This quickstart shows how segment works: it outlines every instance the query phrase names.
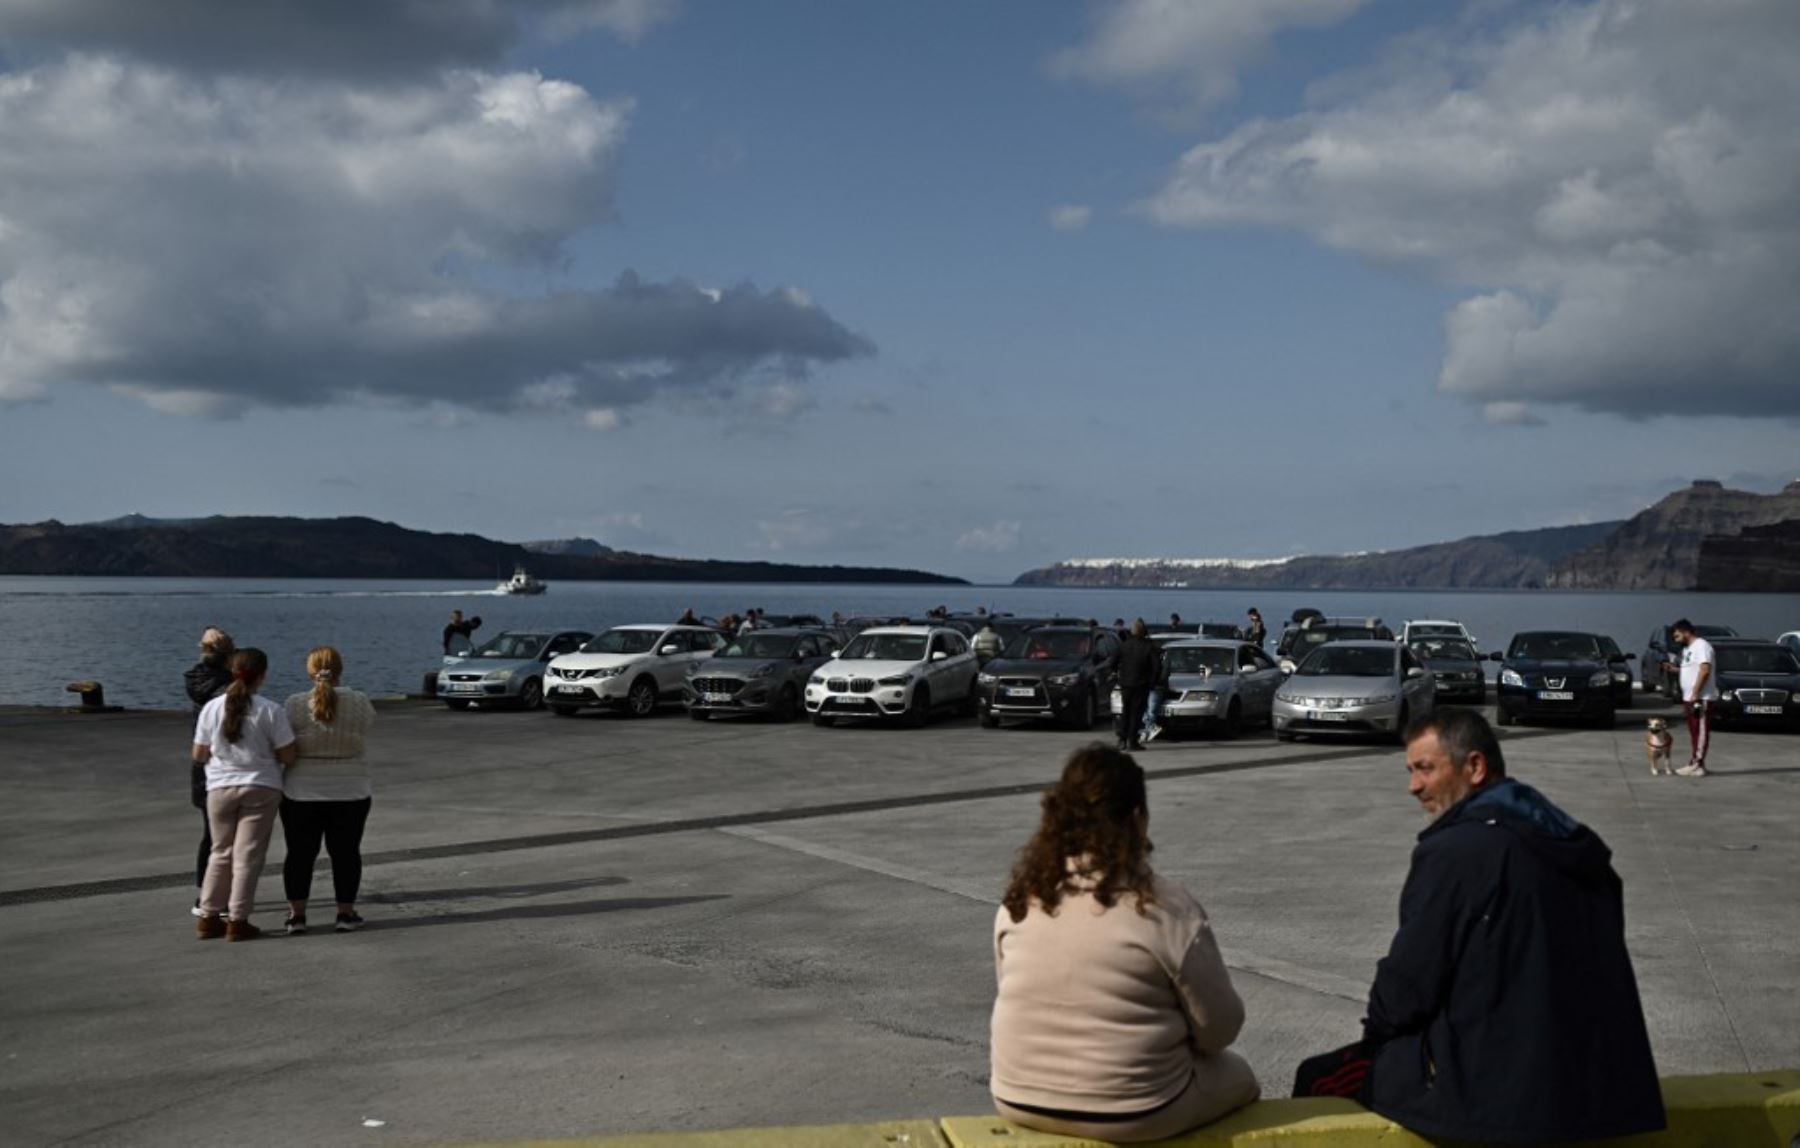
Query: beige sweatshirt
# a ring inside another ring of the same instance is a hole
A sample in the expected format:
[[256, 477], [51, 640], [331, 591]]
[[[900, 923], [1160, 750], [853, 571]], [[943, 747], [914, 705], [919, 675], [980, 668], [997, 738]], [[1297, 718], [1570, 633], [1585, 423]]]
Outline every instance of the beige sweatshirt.
[[1129, 1113], [1149, 1110], [1176, 1098], [1188, 1084], [1195, 1057], [1219, 1053], [1236, 1040], [1245, 1015], [1201, 906], [1186, 890], [1159, 877], [1155, 879], [1156, 903], [1142, 916], [1130, 894], [1105, 910], [1086, 892], [1065, 896], [1053, 917], [1034, 904], [1023, 921], [1013, 922], [1004, 906], [997, 913], [994, 940], [999, 992], [991, 1021], [992, 1091], [997, 1099], [1039, 1107], [1091, 1113]]

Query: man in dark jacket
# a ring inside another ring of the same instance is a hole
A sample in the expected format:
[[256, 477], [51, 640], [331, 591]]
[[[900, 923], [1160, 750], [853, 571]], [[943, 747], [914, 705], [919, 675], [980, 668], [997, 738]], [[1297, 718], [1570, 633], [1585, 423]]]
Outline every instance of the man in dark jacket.
[[1387, 956], [1378, 964], [1360, 1044], [1303, 1063], [1294, 1094], [1349, 1096], [1424, 1137], [1499, 1143], [1544, 1143], [1621, 1137], [1665, 1128], [1659, 1085], [1624, 934], [1622, 887], [1603, 840], [1532, 788], [1507, 777], [1499, 743], [1487, 721], [1476, 711], [1446, 708], [1419, 720], [1406, 732], [1409, 790], [1433, 821], [1420, 835], [1400, 901], [1400, 926]]
[[1140, 617], [1133, 624], [1121, 647], [1117, 660], [1117, 678], [1121, 699], [1118, 732], [1118, 745], [1121, 750], [1139, 751], [1143, 748], [1140, 738], [1149, 695], [1161, 676], [1160, 649], [1149, 640], [1147, 626]]
[[[213, 698], [224, 693], [232, 680], [229, 664], [236, 649], [232, 637], [216, 626], [209, 626], [200, 638], [200, 660], [184, 674], [184, 686], [196, 714]], [[209, 821], [206, 808], [206, 783], [204, 766], [190, 761], [190, 800], [202, 815], [202, 834], [196, 860], [196, 889], [203, 885], [212, 847]], [[198, 895], [194, 907], [194, 915], [200, 916]]]

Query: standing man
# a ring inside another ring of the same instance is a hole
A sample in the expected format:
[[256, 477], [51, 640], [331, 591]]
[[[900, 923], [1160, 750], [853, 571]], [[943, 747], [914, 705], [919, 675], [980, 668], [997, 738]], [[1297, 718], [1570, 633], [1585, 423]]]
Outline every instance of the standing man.
[[1174, 632], [1180, 632], [1182, 625], [1181, 615], [1177, 612], [1170, 615], [1170, 629]]
[[972, 637], [971, 645], [980, 665], [985, 665], [1001, 653], [1003, 638], [994, 626], [992, 618], [984, 619], [983, 627]]
[[1118, 682], [1121, 698], [1121, 712], [1118, 716], [1118, 748], [1127, 751], [1142, 751], [1141, 735], [1149, 693], [1156, 686], [1160, 673], [1160, 653], [1156, 645], [1149, 640], [1145, 622], [1139, 618], [1134, 621], [1118, 655]]
[[1425, 1138], [1517, 1143], [1601, 1140], [1661, 1130], [1667, 1122], [1625, 936], [1622, 886], [1604, 841], [1534, 789], [1507, 776], [1499, 740], [1478, 711], [1445, 707], [1415, 722], [1406, 732], [1407, 788], [1431, 822], [1418, 838], [1400, 900], [1399, 931], [1377, 968], [1360, 1043], [1301, 1063], [1294, 1096], [1349, 1096]]
[[1713, 645], [1695, 632], [1693, 623], [1684, 617], [1673, 624], [1673, 635], [1683, 646], [1679, 676], [1682, 702], [1690, 735], [1692, 751], [1690, 762], [1674, 771], [1680, 776], [1703, 777], [1709, 773], [1704, 762], [1709, 748], [1712, 704], [1720, 697], [1715, 675], [1716, 661]]
[[1255, 646], [1259, 650], [1263, 649], [1266, 640], [1267, 630], [1259, 611], [1256, 607], [1251, 607], [1247, 612], [1248, 623], [1244, 631], [1244, 640]]
[[443, 632], [443, 651], [445, 655], [451, 655], [453, 640], [459, 637], [472, 645], [472, 633], [482, 625], [482, 619], [478, 616], [465, 620], [461, 609], [453, 609], [449, 621]]

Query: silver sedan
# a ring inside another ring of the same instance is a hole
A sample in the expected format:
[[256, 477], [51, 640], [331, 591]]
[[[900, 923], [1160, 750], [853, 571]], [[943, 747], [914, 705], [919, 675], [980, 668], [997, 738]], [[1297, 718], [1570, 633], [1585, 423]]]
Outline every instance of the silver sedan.
[[1433, 676], [1410, 649], [1393, 641], [1362, 641], [1329, 642], [1313, 650], [1276, 692], [1272, 719], [1278, 739], [1291, 740], [1298, 735], [1384, 734], [1399, 738], [1409, 721], [1430, 711], [1436, 702]]

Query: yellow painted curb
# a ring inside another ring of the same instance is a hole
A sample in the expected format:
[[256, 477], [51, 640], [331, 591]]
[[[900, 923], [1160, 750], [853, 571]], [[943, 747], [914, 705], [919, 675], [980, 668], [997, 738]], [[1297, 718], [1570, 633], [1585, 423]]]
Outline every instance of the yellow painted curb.
[[486, 1148], [947, 1148], [935, 1121], [928, 1119], [853, 1125], [739, 1129], [675, 1133], [655, 1133], [575, 1139], [524, 1141], [482, 1146]]

